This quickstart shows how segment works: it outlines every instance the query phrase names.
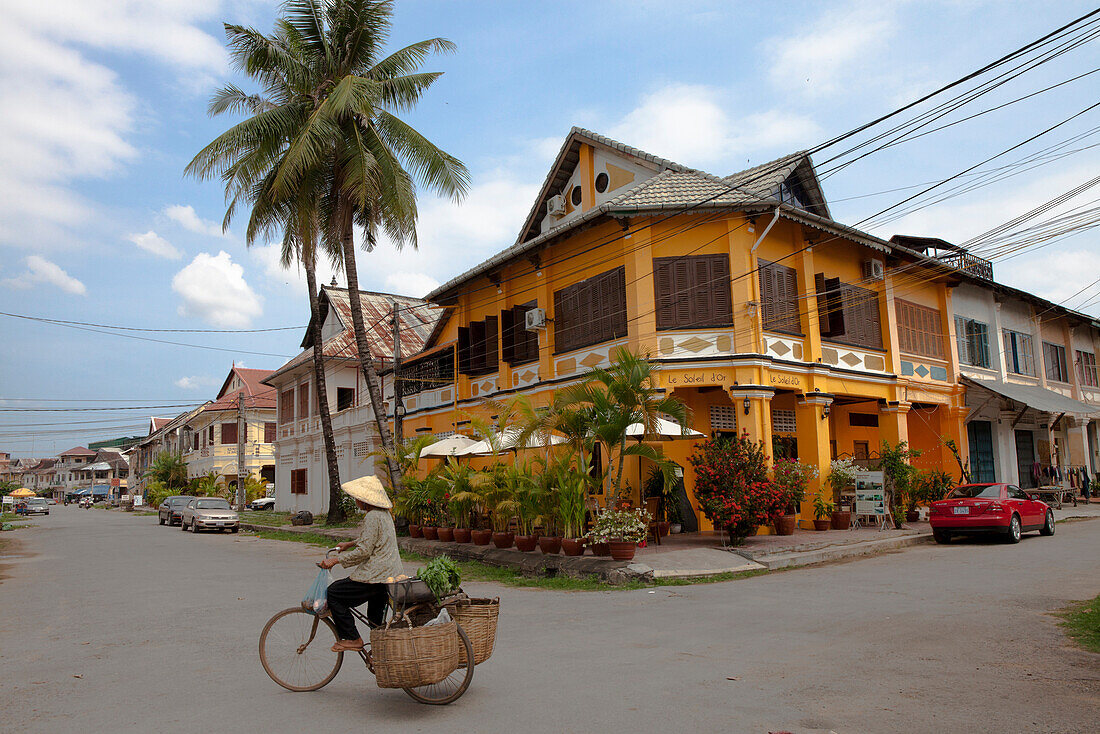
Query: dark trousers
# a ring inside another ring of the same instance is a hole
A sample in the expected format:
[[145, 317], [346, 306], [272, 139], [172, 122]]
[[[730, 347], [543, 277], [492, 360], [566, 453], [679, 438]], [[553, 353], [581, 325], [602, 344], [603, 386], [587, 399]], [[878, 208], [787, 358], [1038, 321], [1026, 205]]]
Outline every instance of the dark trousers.
[[383, 583], [365, 583], [354, 581], [347, 577], [333, 582], [328, 588], [328, 608], [340, 638], [344, 640], [358, 639], [360, 635], [355, 624], [351, 609], [367, 602], [367, 616], [370, 623], [375, 626], [381, 626], [385, 620], [385, 614], [388, 602], [388, 586]]

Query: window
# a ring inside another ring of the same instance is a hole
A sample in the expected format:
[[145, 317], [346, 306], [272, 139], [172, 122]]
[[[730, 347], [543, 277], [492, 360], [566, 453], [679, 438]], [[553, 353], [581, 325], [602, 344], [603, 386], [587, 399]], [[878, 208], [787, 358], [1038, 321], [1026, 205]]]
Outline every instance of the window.
[[1083, 386], [1094, 387], [1100, 386], [1098, 382], [1095, 358], [1095, 354], [1078, 350], [1076, 353], [1076, 360], [1078, 373], [1080, 381]]
[[789, 267], [761, 260], [759, 264], [759, 273], [763, 327], [768, 330], [801, 336], [796, 270]]
[[603, 193], [607, 191], [609, 184], [609, 175], [605, 172], [600, 172], [595, 179], [595, 188], [598, 193]]
[[537, 361], [539, 356], [538, 330], [526, 330], [526, 313], [537, 307], [537, 301], [530, 302], [502, 311], [500, 316], [502, 360], [512, 366]]
[[310, 396], [309, 383], [303, 383], [297, 387], [298, 395], [298, 419], [304, 419], [309, 415], [310, 403]]
[[555, 352], [559, 353], [626, 336], [627, 326], [625, 280], [625, 267], [619, 267], [554, 292], [554, 330]]
[[781, 202], [802, 209], [808, 209], [808, 198], [803, 187], [798, 179], [792, 176], [784, 181], [779, 187], [778, 197]]
[[653, 262], [656, 309], [656, 329], [661, 330], [731, 325], [733, 321], [729, 258], [727, 254], [684, 257], [653, 258]]
[[570, 198], [572, 205], [576, 207], [581, 205], [582, 201], [582, 190], [580, 186], [574, 186], [571, 191]]
[[279, 399], [279, 422], [285, 424], [294, 421], [294, 389], [281, 392]]
[[879, 423], [879, 416], [876, 414], [857, 413], [853, 412], [849, 414], [849, 425], [853, 427], [878, 427]]
[[343, 387], [337, 387], [337, 412], [345, 410], [354, 406], [356, 393], [355, 388]]
[[470, 322], [469, 327], [458, 327], [458, 349], [459, 371], [464, 374], [475, 375], [489, 374], [498, 370], [499, 366], [498, 333], [498, 320], [496, 316], [489, 316], [481, 321]]
[[814, 276], [821, 336], [846, 344], [877, 349], [882, 349], [881, 324], [877, 292], [842, 282], [837, 278], [826, 278], [822, 272]]
[[307, 494], [307, 469], [304, 468], [291, 470], [290, 477], [290, 488], [291, 494]]
[[990, 368], [990, 359], [988, 339], [988, 328], [985, 323], [956, 316], [955, 320], [957, 348], [958, 350], [960, 363], [982, 368]]
[[271, 443], [275, 442], [277, 436], [276, 429], [276, 424], [273, 422], [264, 422], [264, 443]]
[[1046, 379], [1059, 382], [1069, 382], [1069, 377], [1065, 346], [1044, 342], [1043, 349]]
[[207, 430], [208, 437], [207, 442], [209, 446], [213, 446], [215, 443], [215, 425], [211, 424]]
[[1002, 330], [1003, 342], [1006, 370], [1015, 374], [1030, 375], [1035, 375], [1034, 355], [1032, 349], [1032, 336], [1011, 330]]
[[428, 357], [401, 366], [402, 388], [402, 395], [407, 396], [453, 383], [454, 379], [454, 348], [448, 348]]
[[712, 432], [718, 432], [721, 434], [728, 434], [735, 438], [737, 434], [737, 423], [736, 406], [732, 405], [710, 405], [709, 410], [710, 424]]
[[943, 359], [944, 355], [944, 344], [940, 312], [934, 309], [901, 299], [895, 299], [895, 308], [897, 319], [900, 351], [926, 357]]
[[221, 445], [234, 444], [238, 443], [238, 425], [236, 422], [228, 423], [221, 423]]

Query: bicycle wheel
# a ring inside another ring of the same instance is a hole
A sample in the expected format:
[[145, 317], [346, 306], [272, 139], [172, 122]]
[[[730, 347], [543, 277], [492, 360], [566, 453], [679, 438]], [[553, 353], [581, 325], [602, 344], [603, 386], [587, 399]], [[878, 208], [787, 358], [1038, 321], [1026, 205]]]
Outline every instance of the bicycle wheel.
[[331, 681], [337, 674], [342, 664], [343, 653], [332, 652], [331, 647], [338, 639], [335, 627], [330, 619], [317, 617], [301, 608], [289, 608], [278, 613], [270, 619], [262, 630], [259, 641], [259, 652], [261, 664], [271, 679], [288, 690], [299, 692], [317, 690]]
[[420, 703], [438, 705], [448, 704], [460, 698], [468, 688], [473, 676], [474, 666], [472, 662], [474, 658], [472, 643], [464, 630], [456, 624], [460, 639], [465, 649], [465, 658], [467, 662], [461, 665], [446, 678], [436, 683], [418, 687], [403, 689], [409, 696]]

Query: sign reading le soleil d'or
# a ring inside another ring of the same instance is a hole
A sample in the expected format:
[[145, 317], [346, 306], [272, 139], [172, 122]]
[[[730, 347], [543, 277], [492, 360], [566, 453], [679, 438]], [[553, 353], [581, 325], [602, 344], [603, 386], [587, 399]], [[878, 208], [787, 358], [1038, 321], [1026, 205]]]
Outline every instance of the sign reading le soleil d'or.
[[664, 375], [663, 379], [666, 384], [671, 386], [725, 383], [728, 377], [723, 373], [700, 370], [690, 372]]

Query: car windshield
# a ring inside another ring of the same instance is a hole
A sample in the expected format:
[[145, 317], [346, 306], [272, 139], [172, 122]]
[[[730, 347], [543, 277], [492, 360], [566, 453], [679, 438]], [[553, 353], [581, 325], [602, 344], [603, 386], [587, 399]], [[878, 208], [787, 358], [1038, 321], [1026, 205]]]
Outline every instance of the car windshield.
[[971, 498], [976, 498], [999, 499], [1001, 492], [1001, 485], [965, 485], [956, 488], [948, 495], [948, 499]]
[[227, 501], [223, 499], [207, 499], [205, 500], [198, 500], [195, 504], [196, 509], [213, 509], [230, 510], [231, 508]]
[[46, 504], [46, 500], [41, 498], [32, 498], [28, 500], [28, 504], [38, 505], [42, 504]]
[[170, 500], [169, 504], [172, 506], [182, 506], [187, 504], [191, 499], [187, 497]]

